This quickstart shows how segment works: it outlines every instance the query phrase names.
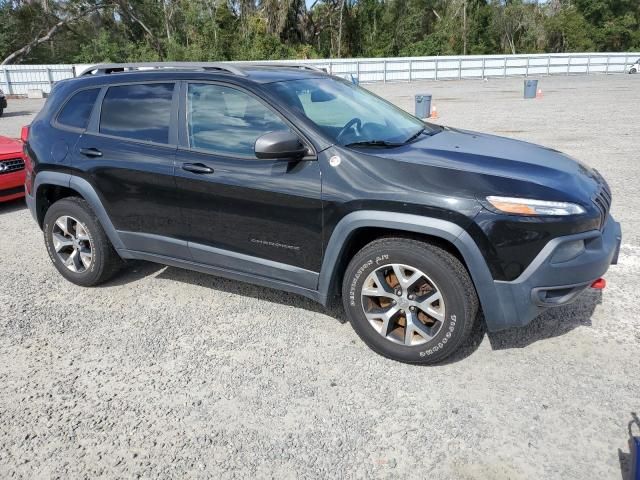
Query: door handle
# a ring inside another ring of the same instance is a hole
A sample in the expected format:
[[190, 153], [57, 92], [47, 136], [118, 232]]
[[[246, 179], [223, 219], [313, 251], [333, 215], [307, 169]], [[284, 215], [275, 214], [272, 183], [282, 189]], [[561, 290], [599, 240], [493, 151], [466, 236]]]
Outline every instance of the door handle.
[[214, 172], [213, 169], [201, 163], [185, 163], [181, 166], [183, 170], [198, 174], [209, 174]]
[[103, 153], [99, 150], [95, 148], [82, 148], [79, 150], [82, 155], [89, 157], [101, 157]]

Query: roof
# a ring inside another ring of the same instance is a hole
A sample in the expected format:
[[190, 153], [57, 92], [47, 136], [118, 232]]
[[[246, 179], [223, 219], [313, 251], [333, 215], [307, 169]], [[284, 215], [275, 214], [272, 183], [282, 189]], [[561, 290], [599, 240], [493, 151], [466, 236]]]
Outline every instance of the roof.
[[219, 76], [221, 75], [263, 83], [323, 76], [327, 75], [323, 70], [307, 65], [283, 63], [277, 63], [261, 64], [257, 63], [205, 62], [156, 62], [148, 63], [99, 64], [86, 69], [80, 74], [80, 78], [95, 77], [130, 75], [142, 75], [152, 78], [158, 75], [172, 76], [166, 74], [190, 72], [198, 77], [213, 75]]

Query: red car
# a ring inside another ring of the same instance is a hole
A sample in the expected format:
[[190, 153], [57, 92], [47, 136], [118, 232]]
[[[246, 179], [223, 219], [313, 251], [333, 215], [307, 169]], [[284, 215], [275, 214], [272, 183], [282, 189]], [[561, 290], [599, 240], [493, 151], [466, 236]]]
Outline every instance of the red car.
[[23, 144], [20, 140], [0, 136], [0, 202], [2, 202], [24, 197], [25, 165], [23, 154]]

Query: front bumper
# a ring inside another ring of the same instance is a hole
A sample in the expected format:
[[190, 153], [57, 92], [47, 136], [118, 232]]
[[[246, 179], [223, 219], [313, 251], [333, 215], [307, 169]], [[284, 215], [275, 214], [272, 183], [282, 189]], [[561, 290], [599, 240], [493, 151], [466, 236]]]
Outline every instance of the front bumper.
[[13, 172], [0, 175], [0, 201], [6, 201], [22, 197], [24, 196], [24, 186], [25, 174], [24, 170]]
[[[500, 304], [501, 318], [487, 318], [488, 329], [493, 331], [525, 325], [549, 307], [565, 305], [573, 301], [597, 279], [603, 275], [611, 264], [616, 264], [621, 241], [621, 226], [609, 215], [602, 231], [591, 231], [573, 235], [555, 238], [547, 244], [523, 273], [515, 281], [493, 281]], [[563, 247], [584, 241], [584, 251], [568, 261], [558, 261], [558, 257]]]

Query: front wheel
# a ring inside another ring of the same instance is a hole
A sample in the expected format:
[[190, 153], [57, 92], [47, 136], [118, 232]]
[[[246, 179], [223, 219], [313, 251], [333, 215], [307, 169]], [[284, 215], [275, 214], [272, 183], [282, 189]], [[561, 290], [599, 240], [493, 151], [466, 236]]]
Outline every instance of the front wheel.
[[0, 117], [4, 116], [3, 115], [4, 109], [2, 108], [0, 108]]
[[637, 73], [637, 69], [635, 68], [631, 68], [629, 72], [631, 74], [633, 74]]
[[344, 307], [354, 330], [368, 346], [381, 355], [401, 362], [417, 364], [430, 364], [439, 362], [455, 352], [469, 336], [478, 312], [478, 301], [474, 286], [464, 266], [454, 255], [434, 245], [416, 240], [401, 238], [384, 238], [370, 243], [354, 256], [345, 273], [342, 291]]

